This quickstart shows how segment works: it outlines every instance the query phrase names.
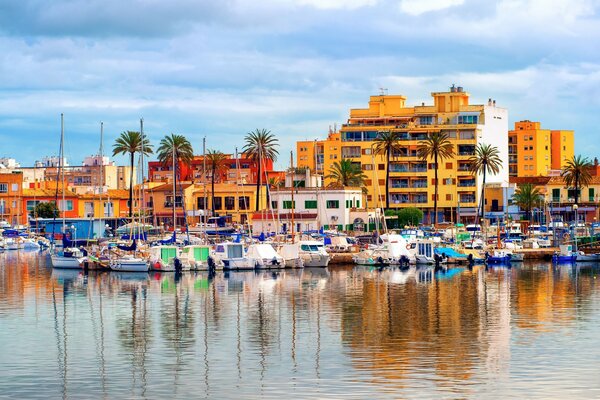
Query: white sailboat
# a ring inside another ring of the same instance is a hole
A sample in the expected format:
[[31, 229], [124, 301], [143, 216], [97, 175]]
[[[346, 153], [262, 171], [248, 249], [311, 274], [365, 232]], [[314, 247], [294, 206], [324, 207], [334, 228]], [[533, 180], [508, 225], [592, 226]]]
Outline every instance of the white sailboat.
[[[54, 268], [61, 268], [74, 269], [81, 268], [82, 263], [84, 262], [86, 258], [82, 251], [75, 247], [69, 247], [66, 245], [70, 242], [66, 238], [66, 226], [65, 213], [63, 209], [62, 214], [62, 225], [63, 245], [63, 249], [62, 253], [55, 253], [51, 255], [51, 263]], [[63, 164], [64, 156], [64, 116], [61, 112], [61, 136], [59, 162], [59, 167], [61, 175], [62, 187], [62, 204], [64, 209], [66, 203], [65, 198], [65, 189], [64, 168]]]

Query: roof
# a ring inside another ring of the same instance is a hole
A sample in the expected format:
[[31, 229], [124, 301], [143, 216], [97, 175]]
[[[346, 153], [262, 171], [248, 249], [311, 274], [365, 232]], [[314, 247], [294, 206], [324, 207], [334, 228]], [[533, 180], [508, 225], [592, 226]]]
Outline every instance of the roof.
[[[167, 183], [160, 186], [150, 189], [154, 192], [171, 192], [173, 189], [173, 183]], [[184, 189], [184, 190], [190, 187], [190, 186], [194, 186], [189, 182], [183, 182], [181, 183], [177, 183], [176, 191], [177, 190]]]
[[529, 183], [535, 185], [546, 185], [550, 181], [551, 177], [547, 176], [534, 176], [530, 177], [510, 177], [509, 179], [509, 183], [517, 184], [517, 185]]
[[85, 199], [94, 199], [98, 198], [98, 199], [102, 198], [104, 199], [108, 198], [115, 199], [129, 199], [129, 191], [122, 189], [108, 189], [108, 191], [104, 193], [98, 194], [100, 193], [85, 193], [80, 195], [80, 198]]
[[[276, 211], [268, 210], [260, 210], [262, 211], [257, 211], [252, 214], [252, 220], [258, 220], [271, 221], [275, 219], [286, 220], [290, 220], [292, 217], [292, 213], [277, 213]], [[317, 213], [293, 213], [293, 218], [298, 221], [305, 220], [317, 220]]]
[[[59, 198], [63, 196], [63, 191], [61, 190], [36, 188], [37, 189], [22, 189], [22, 197], [54, 197], [58, 196]], [[64, 193], [65, 197], [78, 197], [78, 195], [70, 190], [66, 190]]]

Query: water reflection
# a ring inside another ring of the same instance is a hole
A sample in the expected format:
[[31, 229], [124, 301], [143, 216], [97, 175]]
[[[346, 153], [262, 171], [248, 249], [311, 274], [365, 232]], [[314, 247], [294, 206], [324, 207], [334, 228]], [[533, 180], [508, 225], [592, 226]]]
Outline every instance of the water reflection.
[[[415, 395], [459, 397], [475, 397], [491, 393], [514, 395], [516, 390], [527, 390], [531, 397], [547, 397], [559, 389], [568, 390], [576, 380], [581, 388], [598, 389], [587, 365], [571, 357], [580, 347], [591, 360], [600, 356], [596, 337], [587, 333], [600, 326], [596, 264], [573, 267], [553, 267], [547, 264], [528, 264], [515, 268], [458, 268], [453, 270], [342, 267], [276, 271], [184, 274], [178, 277], [163, 273], [102, 273], [49, 269], [46, 256], [16, 253], [0, 254], [0, 352], [7, 359], [0, 367], [0, 391], [19, 397], [199, 397], [411, 397]], [[533, 358], [547, 367], [524, 379], [521, 372]], [[570, 350], [559, 346], [566, 337], [570, 337]], [[48, 390], [41, 393], [34, 388], [43, 383]], [[558, 371], [568, 377], [562, 380], [554, 379]]]

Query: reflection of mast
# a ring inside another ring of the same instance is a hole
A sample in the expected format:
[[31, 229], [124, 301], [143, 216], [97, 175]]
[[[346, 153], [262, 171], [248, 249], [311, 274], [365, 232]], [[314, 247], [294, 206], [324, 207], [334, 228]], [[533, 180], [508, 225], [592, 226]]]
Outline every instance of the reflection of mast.
[[63, 399], [66, 398], [66, 366], [64, 366], [61, 356], [63, 352], [60, 339], [60, 335], [58, 321], [58, 314], [56, 302], [55, 288], [53, 283], [52, 285], [52, 293], [54, 316], [54, 326], [56, 338], [57, 352], [57, 362], [59, 371], [62, 375], [63, 385]]
[[242, 377], [241, 370], [241, 340], [240, 317], [240, 293], [238, 293], [237, 296], [237, 362], [238, 374], [238, 378], [241, 382]]

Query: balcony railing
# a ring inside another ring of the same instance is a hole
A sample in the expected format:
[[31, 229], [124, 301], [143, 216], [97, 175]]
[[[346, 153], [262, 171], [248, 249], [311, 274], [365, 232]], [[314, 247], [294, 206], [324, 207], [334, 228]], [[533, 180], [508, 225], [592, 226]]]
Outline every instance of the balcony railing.
[[426, 188], [428, 187], [427, 182], [414, 182], [411, 184], [411, 188]]
[[459, 151], [458, 154], [460, 156], [471, 156], [475, 155], [475, 151]]
[[[173, 207], [173, 202], [164, 202], [164, 207], [166, 208]], [[181, 208], [182, 206], [182, 202], [176, 202], [175, 205], [176, 208]]]
[[398, 188], [409, 188], [409, 187], [408, 183], [402, 183], [404, 184], [399, 183], [395, 183], [393, 182], [392, 181], [391, 188], [397, 189]]
[[475, 201], [475, 197], [473, 196], [462, 196], [459, 198], [461, 203], [474, 203]]
[[468, 181], [464, 180], [466, 181], [459, 181], [457, 186], [460, 187], [471, 187], [475, 186], [475, 182], [474, 180]]

